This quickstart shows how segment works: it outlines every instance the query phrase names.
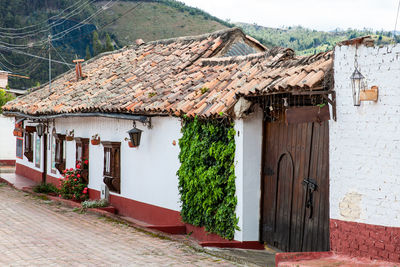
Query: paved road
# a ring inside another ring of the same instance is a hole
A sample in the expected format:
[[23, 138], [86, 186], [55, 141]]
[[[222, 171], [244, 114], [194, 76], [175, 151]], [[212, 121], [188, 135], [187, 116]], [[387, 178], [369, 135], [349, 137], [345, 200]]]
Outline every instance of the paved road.
[[181, 243], [152, 236], [125, 225], [114, 222], [99, 216], [75, 212], [71, 209], [60, 206], [48, 201], [42, 200], [4, 185], [0, 183], [0, 266], [237, 266], [237, 264], [195, 251]]

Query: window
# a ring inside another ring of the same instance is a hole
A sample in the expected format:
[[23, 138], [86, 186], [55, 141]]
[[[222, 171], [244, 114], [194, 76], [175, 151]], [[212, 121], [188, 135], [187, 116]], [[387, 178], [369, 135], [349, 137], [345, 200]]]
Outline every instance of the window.
[[120, 193], [120, 142], [102, 142], [104, 149], [104, 157], [103, 182], [108, 186], [109, 190], [113, 192]]
[[17, 137], [16, 140], [16, 157], [20, 159], [23, 159], [23, 139]]
[[81, 162], [81, 164], [84, 160], [88, 160], [89, 156], [89, 139], [87, 138], [75, 138], [76, 144], [76, 163]]
[[89, 139], [87, 138], [77, 138], [79, 137], [75, 138], [76, 144], [76, 164], [80, 163], [81, 167], [81, 176], [88, 184], [89, 182], [89, 177], [88, 164], [85, 163], [86, 159], [88, 162], [89, 158]]
[[35, 166], [38, 168], [40, 168], [41, 154], [41, 139], [36, 133], [35, 148]]
[[54, 166], [61, 174], [65, 168], [66, 164], [65, 165], [66, 159], [66, 154], [65, 143], [66, 143], [65, 139], [65, 135], [58, 134], [54, 134], [54, 141], [53, 145], [54, 149], [54, 155], [52, 155], [52, 157], [54, 156]]
[[33, 156], [34, 134], [33, 134], [36, 130], [36, 128], [32, 126], [27, 126], [25, 127], [24, 142], [25, 143], [24, 150], [24, 154], [26, 158], [27, 158], [29, 162], [33, 162]]

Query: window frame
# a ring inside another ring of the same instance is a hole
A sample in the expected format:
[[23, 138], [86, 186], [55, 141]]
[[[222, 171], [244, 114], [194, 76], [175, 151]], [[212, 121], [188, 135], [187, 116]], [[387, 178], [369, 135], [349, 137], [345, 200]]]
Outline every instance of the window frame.
[[32, 126], [27, 126], [25, 127], [24, 136], [24, 142], [23, 148], [24, 146], [24, 151], [23, 155], [28, 159], [28, 161], [33, 163], [33, 154], [34, 148], [33, 150], [34, 136], [34, 132], [36, 132], [36, 127]]
[[35, 151], [35, 167], [40, 168], [41, 164], [42, 150], [41, 137], [39, 137], [36, 133], [35, 136], [35, 141], [34, 145]]
[[[20, 137], [17, 137], [16, 140], [16, 158], [21, 159], [23, 159], [24, 149], [24, 138]], [[20, 143], [20, 147], [19, 149], [19, 145]], [[20, 152], [20, 153], [17, 152], [21, 151]]]
[[66, 164], [66, 143], [65, 136], [67, 135], [57, 134], [57, 133], [53, 135], [53, 136], [55, 144], [54, 152], [54, 156], [55, 168], [61, 173], [65, 170]]
[[108, 187], [110, 191], [116, 193], [120, 194], [121, 190], [121, 181], [120, 177], [121, 167], [120, 153], [121, 147], [121, 142], [102, 141], [104, 152], [103, 181]]

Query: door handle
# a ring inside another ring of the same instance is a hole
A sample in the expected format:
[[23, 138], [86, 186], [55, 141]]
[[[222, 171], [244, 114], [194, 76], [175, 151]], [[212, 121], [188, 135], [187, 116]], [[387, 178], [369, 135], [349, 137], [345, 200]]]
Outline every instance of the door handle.
[[311, 219], [313, 215], [313, 194], [318, 188], [316, 181], [310, 178], [305, 178], [302, 183], [306, 188], [306, 208], [309, 208], [310, 210], [309, 215], [309, 219]]

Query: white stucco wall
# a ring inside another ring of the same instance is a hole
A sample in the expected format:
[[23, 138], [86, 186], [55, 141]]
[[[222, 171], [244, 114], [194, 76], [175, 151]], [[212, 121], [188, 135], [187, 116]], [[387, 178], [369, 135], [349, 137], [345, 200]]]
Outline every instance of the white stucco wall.
[[0, 160], [14, 160], [16, 155], [16, 140], [14, 136], [13, 137], [13, 132], [15, 120], [13, 117], [6, 117], [0, 114]]
[[235, 120], [235, 129], [236, 133], [235, 140], [236, 144], [235, 161], [236, 187], [237, 204], [236, 213], [239, 218], [239, 224], [240, 230], [235, 232], [234, 239], [240, 241], [259, 241], [260, 201], [261, 189], [260, 185], [262, 148], [262, 135], [263, 119], [261, 110], [258, 110], [245, 119]]
[[[137, 127], [143, 130], [140, 147], [136, 148], [130, 148], [124, 139], [128, 136], [127, 131], [132, 129], [132, 121], [107, 118], [64, 118], [55, 120], [55, 126], [57, 133], [65, 134], [67, 130], [74, 130], [75, 137], [90, 138], [95, 134], [99, 134], [101, 141], [110, 141], [121, 142], [121, 194], [110, 193], [149, 204], [178, 211], [180, 210], [177, 171], [180, 165], [178, 158], [179, 151], [178, 140], [181, 136], [181, 126], [179, 118], [166, 117], [152, 118], [153, 129], [149, 129], [137, 121]], [[89, 188], [100, 191], [103, 180], [104, 150], [102, 144], [94, 146], [89, 144]], [[76, 141], [67, 141], [66, 146], [66, 168], [74, 168], [76, 155]], [[42, 163], [40, 169], [36, 168], [34, 163], [30, 163], [24, 156], [23, 160], [17, 159], [17, 162], [34, 169], [42, 171]], [[51, 154], [49, 149], [48, 160], [48, 174], [58, 178], [62, 177], [57, 171], [56, 175], [51, 173]], [[53, 123], [50, 123], [49, 132], [52, 132]], [[171, 144], [176, 140], [176, 145]]]
[[335, 89], [337, 96], [337, 122], [330, 120], [330, 217], [336, 219], [388, 226], [400, 227], [400, 100], [400, 45], [379, 48], [360, 46], [358, 50], [360, 71], [367, 79], [369, 87], [376, 84], [379, 88], [379, 102], [362, 102], [360, 107], [353, 106], [351, 84], [349, 79], [354, 69], [354, 62], [355, 46], [349, 46], [336, 47], [334, 65]]

